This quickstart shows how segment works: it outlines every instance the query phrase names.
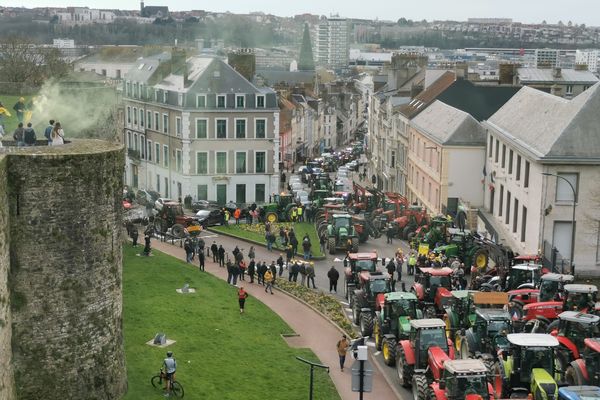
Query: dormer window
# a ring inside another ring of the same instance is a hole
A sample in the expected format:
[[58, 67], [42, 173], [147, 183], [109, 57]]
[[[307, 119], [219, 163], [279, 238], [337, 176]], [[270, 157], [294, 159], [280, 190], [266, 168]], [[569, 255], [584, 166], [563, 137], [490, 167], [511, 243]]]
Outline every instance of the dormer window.
[[217, 98], [217, 108], [226, 108], [226, 96], [224, 95], [218, 95]]

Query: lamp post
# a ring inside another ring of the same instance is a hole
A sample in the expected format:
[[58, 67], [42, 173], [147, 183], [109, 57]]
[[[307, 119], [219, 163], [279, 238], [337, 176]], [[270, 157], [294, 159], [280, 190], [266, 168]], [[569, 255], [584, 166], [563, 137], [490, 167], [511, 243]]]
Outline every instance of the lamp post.
[[557, 174], [547, 173], [542, 173], [542, 175], [547, 176], [553, 176], [561, 179], [567, 182], [573, 193], [572, 217], [571, 223], [572, 223], [571, 245], [570, 258], [570, 265], [571, 273], [574, 273], [573, 269], [575, 240], [575, 222], [576, 200], [576, 193], [575, 189], [570, 181], [564, 177]]

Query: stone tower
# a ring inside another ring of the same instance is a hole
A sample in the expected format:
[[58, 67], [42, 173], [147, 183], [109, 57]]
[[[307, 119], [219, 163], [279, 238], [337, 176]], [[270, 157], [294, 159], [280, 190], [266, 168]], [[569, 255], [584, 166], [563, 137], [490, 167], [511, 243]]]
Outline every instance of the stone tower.
[[95, 140], [78, 140], [60, 147], [37, 146], [26, 148], [5, 147], [0, 153], [0, 356], [0, 399], [120, 399], [127, 389], [122, 326], [122, 305], [121, 204], [124, 155], [122, 147]]
[[311, 39], [309, 31], [308, 24], [305, 24], [304, 27], [303, 38], [299, 57], [298, 66], [298, 71], [315, 71], [315, 64], [312, 49]]

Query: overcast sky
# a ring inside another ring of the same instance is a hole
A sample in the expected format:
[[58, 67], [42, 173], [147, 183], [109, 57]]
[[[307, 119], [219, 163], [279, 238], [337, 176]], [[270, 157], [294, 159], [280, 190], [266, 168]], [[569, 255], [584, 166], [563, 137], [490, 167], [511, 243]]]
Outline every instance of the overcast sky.
[[[253, 11], [260, 11], [281, 16], [291, 16], [303, 13], [326, 15], [336, 13], [343, 17], [394, 20], [404, 17], [408, 19], [420, 20], [425, 19], [429, 20], [440, 19], [465, 20], [470, 17], [507, 17], [519, 22], [531, 22], [538, 23], [545, 19], [548, 23], [555, 23], [561, 20], [565, 23], [570, 20], [574, 23], [584, 23], [588, 25], [600, 26], [600, 1], [596, 0], [464, 0], [309, 0], [230, 0], [216, 3], [200, 1], [170, 0], [147, 0], [145, 5], [167, 5], [173, 10], [203, 9], [209, 11], [230, 11], [234, 13], [245, 13]], [[10, 2], [12, 6], [36, 7], [55, 6], [87, 6], [94, 8], [139, 9], [139, 2], [116, 0], [17, 0]]]

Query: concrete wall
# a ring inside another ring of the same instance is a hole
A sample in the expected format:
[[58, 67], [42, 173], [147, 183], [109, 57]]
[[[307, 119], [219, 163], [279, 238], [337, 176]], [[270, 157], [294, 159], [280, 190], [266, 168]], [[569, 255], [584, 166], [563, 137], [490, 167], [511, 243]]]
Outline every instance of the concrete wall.
[[[448, 147], [444, 153], [449, 158], [448, 181], [448, 197], [453, 198], [460, 198], [465, 201], [469, 202], [472, 207], [481, 207], [484, 203], [483, 199], [484, 195], [483, 187], [481, 183], [485, 161], [485, 148], [481, 147]], [[442, 202], [446, 202], [447, 198], [442, 198]]]
[[[39, 147], [28, 149], [11, 149], [7, 164], [9, 217], [8, 224], [0, 225], [4, 236], [9, 226], [10, 272], [8, 279], [12, 317], [12, 353], [16, 394], [17, 399], [119, 399], [127, 389], [122, 327], [121, 189], [124, 158], [123, 149], [102, 141], [76, 141], [61, 147]], [[0, 271], [0, 295], [7, 281]], [[0, 352], [4, 337], [0, 334]]]

